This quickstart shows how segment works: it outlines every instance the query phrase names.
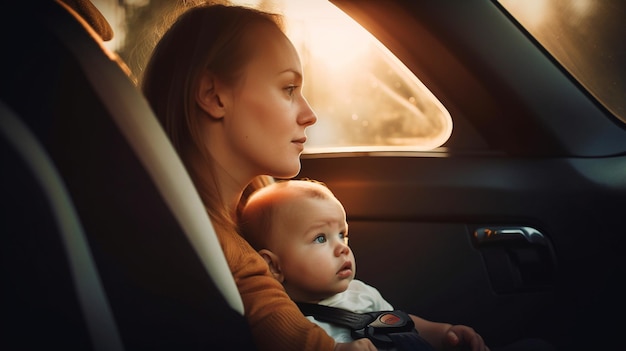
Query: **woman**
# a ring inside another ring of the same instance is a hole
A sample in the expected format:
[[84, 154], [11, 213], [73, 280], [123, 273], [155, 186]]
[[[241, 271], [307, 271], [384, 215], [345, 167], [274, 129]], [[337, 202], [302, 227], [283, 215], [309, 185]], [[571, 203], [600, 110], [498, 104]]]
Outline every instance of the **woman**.
[[323, 330], [307, 320], [270, 273], [266, 263], [247, 242], [238, 235], [235, 223], [238, 204], [246, 186], [258, 176], [267, 175], [279, 178], [291, 178], [300, 172], [300, 155], [306, 140], [305, 129], [316, 122], [316, 116], [302, 95], [303, 74], [298, 54], [281, 29], [279, 17], [244, 7], [213, 5], [192, 8], [184, 13], [165, 34], [156, 46], [144, 72], [141, 88], [186, 166], [213, 222], [228, 263], [244, 303], [245, 313], [257, 346], [261, 349], [286, 350], [376, 350], [370, 341], [363, 339], [348, 343], [336, 343]]

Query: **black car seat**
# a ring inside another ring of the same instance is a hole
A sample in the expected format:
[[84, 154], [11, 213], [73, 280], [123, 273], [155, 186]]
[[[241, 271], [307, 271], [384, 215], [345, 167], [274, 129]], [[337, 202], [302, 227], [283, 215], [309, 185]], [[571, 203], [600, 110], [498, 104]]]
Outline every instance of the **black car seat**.
[[243, 305], [209, 220], [189, 177], [145, 100], [111, 53], [102, 46], [102, 39], [79, 13], [59, 1], [14, 1], [4, 5], [0, 18], [4, 46], [0, 77], [0, 265], [0, 350], [52, 349], [65, 350], [183, 350], [254, 349], [249, 329], [243, 315]]

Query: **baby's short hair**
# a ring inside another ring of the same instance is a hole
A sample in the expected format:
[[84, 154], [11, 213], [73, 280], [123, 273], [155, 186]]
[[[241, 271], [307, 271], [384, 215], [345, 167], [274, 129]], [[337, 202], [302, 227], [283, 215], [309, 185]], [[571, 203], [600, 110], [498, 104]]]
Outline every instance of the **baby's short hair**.
[[[325, 199], [335, 198], [335, 196], [323, 182], [307, 178], [295, 180], [280, 180], [260, 188], [251, 194], [241, 211], [239, 222], [240, 233], [250, 244], [256, 250], [260, 250], [266, 248], [265, 243], [272, 228], [273, 218], [277, 208], [281, 204], [283, 199], [291, 198], [291, 196], [307, 196], [312, 198]], [[290, 194], [284, 191], [289, 190]]]

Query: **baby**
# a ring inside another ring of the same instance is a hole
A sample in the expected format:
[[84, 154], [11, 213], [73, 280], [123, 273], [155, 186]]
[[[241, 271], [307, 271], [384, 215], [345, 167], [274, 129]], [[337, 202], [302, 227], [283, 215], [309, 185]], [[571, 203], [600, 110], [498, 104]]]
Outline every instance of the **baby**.
[[[348, 227], [344, 207], [329, 189], [322, 183], [310, 180], [277, 181], [253, 193], [241, 211], [240, 226], [242, 234], [267, 262], [274, 277], [282, 283], [289, 296], [296, 302], [314, 303], [340, 308], [359, 313], [387, 310], [393, 310], [392, 305], [387, 302], [375, 288], [355, 279], [356, 267], [354, 255], [348, 244]], [[409, 315], [420, 335], [436, 349], [445, 349], [457, 346], [464, 346], [474, 351], [489, 350], [481, 336], [470, 327], [429, 321], [413, 315]], [[308, 316], [338, 342], [348, 342], [353, 340], [349, 328], [318, 321]]]

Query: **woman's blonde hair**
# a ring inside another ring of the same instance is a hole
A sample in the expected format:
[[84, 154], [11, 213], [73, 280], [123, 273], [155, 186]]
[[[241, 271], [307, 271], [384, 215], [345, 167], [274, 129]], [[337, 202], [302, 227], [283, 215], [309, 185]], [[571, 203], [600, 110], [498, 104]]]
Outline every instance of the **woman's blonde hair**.
[[208, 213], [217, 229], [232, 228], [235, 224], [229, 209], [220, 196], [215, 176], [215, 162], [205, 146], [206, 135], [200, 134], [200, 119], [207, 116], [197, 112], [194, 93], [204, 72], [209, 71], [225, 84], [236, 84], [240, 77], [240, 72], [253, 55], [253, 49], [245, 37], [255, 23], [269, 23], [282, 30], [281, 16], [245, 7], [213, 4], [195, 6], [185, 11], [165, 33], [155, 47], [141, 78], [141, 87], [144, 94], [186, 167], [192, 179]]

